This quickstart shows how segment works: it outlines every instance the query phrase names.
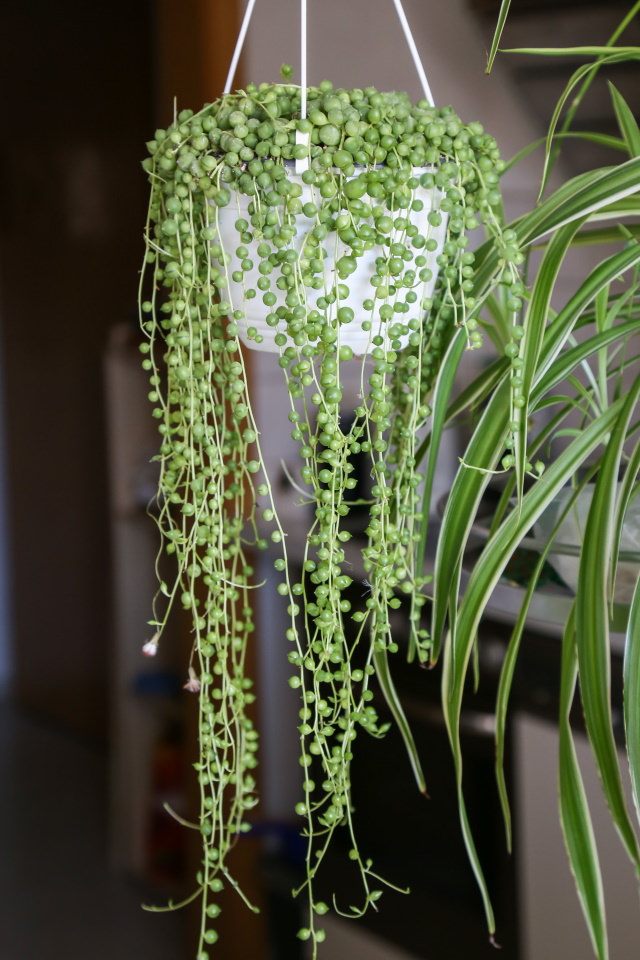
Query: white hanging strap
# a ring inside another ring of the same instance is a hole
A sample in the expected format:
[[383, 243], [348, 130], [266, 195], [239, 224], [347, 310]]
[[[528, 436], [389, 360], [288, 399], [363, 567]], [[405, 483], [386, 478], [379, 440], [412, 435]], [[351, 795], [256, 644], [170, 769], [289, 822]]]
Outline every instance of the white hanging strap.
[[[302, 119], [306, 119], [307, 113], [307, 0], [301, 0], [300, 7], [300, 73], [301, 103], [300, 110]], [[309, 169], [310, 161], [309, 155], [310, 143], [310, 134], [296, 131], [296, 146], [301, 145], [305, 147], [307, 153], [303, 158], [295, 160], [295, 173], [300, 175]]]
[[237, 68], [243, 46], [256, 0], [248, 0], [240, 31], [236, 43], [223, 92], [225, 94], [230, 93]]
[[424, 97], [431, 106], [434, 106], [434, 101], [418, 51], [406, 16], [400, 0], [393, 0], [401, 25], [408, 46], [424, 93]]
[[307, 0], [301, 0], [300, 33], [300, 74], [301, 96], [301, 117], [304, 119], [307, 115]]

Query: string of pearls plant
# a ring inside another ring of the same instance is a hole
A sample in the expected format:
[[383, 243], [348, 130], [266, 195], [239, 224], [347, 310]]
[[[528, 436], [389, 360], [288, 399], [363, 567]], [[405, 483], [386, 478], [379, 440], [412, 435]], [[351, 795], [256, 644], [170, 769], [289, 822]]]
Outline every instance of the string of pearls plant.
[[[154, 621], [156, 646], [173, 607], [179, 605], [192, 615], [193, 648], [188, 687], [199, 695], [200, 830], [204, 850], [194, 898], [202, 896], [202, 926], [197, 960], [208, 958], [207, 946], [217, 941], [215, 893], [227, 884], [237, 887], [227, 860], [257, 801], [255, 774], [258, 735], [247, 712], [254, 697], [244, 664], [254, 632], [252, 552], [277, 544], [275, 587], [287, 605], [292, 686], [300, 690], [301, 798], [296, 807], [308, 845], [305, 884], [309, 920], [298, 936], [313, 942], [313, 958], [325, 935], [319, 917], [329, 909], [313, 893], [316, 874], [336, 829], [347, 830], [364, 889], [361, 913], [378, 900], [384, 883], [358, 848], [349, 769], [359, 735], [382, 736], [388, 727], [372, 703], [378, 686], [406, 742], [420, 790], [425, 786], [412, 738], [391, 680], [387, 656], [398, 651], [389, 619], [403, 596], [410, 602], [410, 656], [428, 659], [429, 637], [420, 624], [427, 579], [415, 561], [423, 506], [417, 449], [431, 416], [430, 394], [442, 357], [454, 333], [464, 326], [470, 348], [481, 345], [480, 310], [490, 291], [500, 284], [519, 308], [518, 251], [512, 231], [501, 231], [499, 181], [503, 166], [494, 140], [477, 123], [464, 124], [453, 111], [373, 89], [335, 90], [328, 81], [308, 89], [307, 117], [300, 120], [300, 87], [283, 83], [252, 85], [193, 112], [183, 109], [167, 130], [157, 130], [144, 165], [152, 188], [140, 291], [143, 364], [150, 375], [150, 398], [161, 436], [158, 517], [163, 551], [174, 558], [175, 579], [161, 583]], [[275, 351], [291, 398], [288, 428], [300, 451], [299, 484], [312, 515], [303, 558], [291, 558], [261, 454], [259, 431], [251, 401], [241, 340]], [[369, 588], [357, 609], [345, 595], [352, 581], [346, 555], [355, 484], [353, 455], [366, 455], [372, 479], [362, 560]], [[467, 233], [480, 227], [501, 252], [498, 268], [478, 285]], [[359, 403], [347, 427], [343, 407], [344, 368], [358, 365]], [[297, 177], [294, 162], [307, 157], [309, 167]]]

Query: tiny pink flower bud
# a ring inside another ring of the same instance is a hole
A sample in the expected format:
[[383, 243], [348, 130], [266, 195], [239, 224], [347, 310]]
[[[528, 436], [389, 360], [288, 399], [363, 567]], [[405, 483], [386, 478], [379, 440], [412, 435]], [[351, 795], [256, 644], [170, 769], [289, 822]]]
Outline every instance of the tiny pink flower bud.
[[143, 654], [148, 657], [152, 657], [157, 654], [159, 634], [156, 632], [151, 639], [144, 644], [142, 648]]
[[189, 678], [187, 682], [183, 685], [183, 689], [196, 693], [200, 691], [201, 687], [201, 682], [198, 677], [193, 667], [189, 667]]

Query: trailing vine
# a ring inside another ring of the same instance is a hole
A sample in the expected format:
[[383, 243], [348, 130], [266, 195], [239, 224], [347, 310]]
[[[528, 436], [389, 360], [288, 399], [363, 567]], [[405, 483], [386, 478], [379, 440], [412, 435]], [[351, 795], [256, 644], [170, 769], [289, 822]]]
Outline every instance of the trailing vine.
[[[187, 685], [199, 698], [199, 823], [204, 852], [196, 892], [203, 904], [198, 960], [216, 940], [217, 892], [226, 884], [237, 888], [227, 857], [258, 801], [254, 774], [258, 736], [247, 711], [254, 697], [244, 666], [254, 630], [252, 551], [277, 544], [276, 589], [287, 605], [292, 687], [300, 691], [301, 798], [296, 807], [308, 842], [304, 888], [309, 919], [298, 935], [313, 942], [313, 957], [325, 934], [318, 918], [330, 908], [315, 897], [315, 877], [336, 828], [347, 830], [364, 889], [361, 912], [378, 902], [384, 883], [358, 848], [349, 768], [359, 735], [383, 736], [388, 726], [373, 705], [377, 685], [403, 735], [420, 789], [425, 785], [413, 742], [390, 676], [388, 657], [398, 651], [390, 620], [404, 595], [411, 600], [412, 645], [423, 661], [429, 656], [429, 638], [420, 621], [427, 580], [416, 561], [421, 511], [419, 444], [430, 419], [429, 397], [445, 350], [456, 332], [464, 327], [471, 349], [482, 344], [478, 313], [493, 287], [504, 283], [517, 303], [519, 253], [512, 231], [501, 231], [498, 180], [503, 166], [494, 140], [477, 124], [464, 124], [451, 109], [411, 104], [405, 94], [336, 90], [327, 82], [308, 90], [308, 113], [300, 119], [300, 87], [286, 83], [253, 85], [207, 105], [197, 113], [185, 109], [148, 144], [151, 194], [140, 299], [144, 366], [150, 373], [150, 398], [161, 436], [158, 522], [164, 551], [174, 558], [175, 580], [161, 583], [148, 651], [153, 653], [174, 605], [192, 614], [193, 650]], [[275, 351], [290, 396], [289, 429], [300, 450], [299, 484], [313, 512], [303, 557], [290, 557], [261, 452], [259, 426], [251, 404], [241, 341]], [[354, 610], [347, 595], [352, 579], [346, 553], [356, 486], [353, 456], [366, 457], [371, 480], [362, 564], [367, 578], [362, 606]], [[501, 252], [498, 269], [479, 284], [467, 234], [480, 226]], [[357, 370], [359, 401], [348, 426], [345, 420], [343, 382]], [[350, 344], [348, 332], [361, 322], [360, 341]], [[294, 162], [306, 159], [309, 168], [296, 176]], [[364, 289], [358, 277], [368, 263]]]

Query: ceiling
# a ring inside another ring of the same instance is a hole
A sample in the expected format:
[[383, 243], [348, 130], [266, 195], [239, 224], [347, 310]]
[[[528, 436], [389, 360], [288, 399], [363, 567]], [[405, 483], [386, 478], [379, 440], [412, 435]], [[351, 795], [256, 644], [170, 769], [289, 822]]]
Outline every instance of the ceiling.
[[[604, 45], [632, 6], [630, 0], [513, 0], [501, 42], [501, 49], [521, 47], [571, 47], [587, 45]], [[545, 132], [554, 106], [572, 73], [586, 59], [566, 56], [545, 57], [514, 53], [500, 53], [499, 57], [503, 70], [507, 70], [531, 114], [539, 120], [541, 133]], [[577, 115], [573, 128], [578, 131], [594, 131], [616, 135], [617, 130], [607, 81], [611, 81], [627, 101], [636, 117], [640, 117], [640, 61], [604, 67], [590, 89]], [[607, 148], [581, 140], [567, 141], [563, 152], [565, 164], [572, 173], [579, 173], [595, 165], [619, 162], [620, 154]], [[499, 0], [467, 0], [478, 20], [489, 48], [500, 5]], [[640, 47], [640, 13], [626, 29], [619, 42]]]

